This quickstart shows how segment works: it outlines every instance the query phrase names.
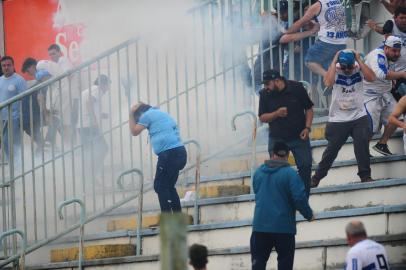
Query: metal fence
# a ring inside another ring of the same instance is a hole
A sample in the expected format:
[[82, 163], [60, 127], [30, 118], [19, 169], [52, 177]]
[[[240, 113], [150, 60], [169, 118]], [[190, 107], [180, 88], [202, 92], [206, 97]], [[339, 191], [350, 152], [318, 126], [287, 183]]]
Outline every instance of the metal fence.
[[[257, 97], [263, 70], [271, 67], [279, 69], [286, 77], [309, 81], [315, 86], [318, 79], [304, 68], [303, 59], [307, 49], [314, 41], [313, 36], [294, 44], [282, 45], [276, 42], [280, 29], [293, 21], [294, 16], [301, 16], [307, 1], [299, 1], [295, 12], [291, 0], [289, 8], [289, 21], [283, 22], [279, 16], [271, 15], [271, 6], [279, 7], [279, 1], [220, 0], [208, 2], [188, 11], [193, 30], [179, 38], [174, 46], [169, 47], [147, 44], [141, 39], [129, 40], [63, 74], [54, 76], [7, 101], [0, 105], [1, 115], [0, 138], [1, 142], [0, 223], [1, 232], [16, 228], [25, 231], [29, 246], [44, 242], [62, 233], [72, 231], [72, 226], [78, 219], [80, 212], [77, 207], [64, 208], [63, 221], [58, 220], [58, 204], [71, 198], [80, 198], [86, 206], [86, 213], [91, 215], [107, 209], [113, 209], [118, 202], [128, 197], [136, 188], [134, 176], [130, 175], [134, 189], [123, 191], [116, 187], [116, 178], [124, 171], [134, 168], [142, 169], [146, 186], [152, 182], [156, 161], [145, 133], [138, 137], [132, 137], [128, 128], [128, 116], [131, 105], [138, 101], [143, 101], [168, 112], [177, 120], [183, 139], [196, 139], [202, 145], [201, 154], [206, 157], [237, 144], [244, 136], [249, 137], [251, 132], [249, 128], [233, 132], [230, 126], [231, 118], [237, 113], [248, 110], [257, 111]], [[101, 113], [96, 122], [98, 129], [89, 129], [89, 100], [94, 98], [100, 101], [96, 110]], [[3, 241], [3, 252], [5, 257], [18, 252], [15, 238], [14, 243]], [[100, 75], [106, 75], [112, 83], [103, 94], [94, 88], [101, 83]], [[196, 151], [189, 151], [189, 169], [195, 160]], [[201, 175], [207, 175], [216, 170], [202, 166]], [[238, 125], [252, 126], [248, 119], [240, 119]], [[37, 103], [38, 95], [47, 100], [42, 107]], [[317, 101], [317, 107], [325, 109], [326, 103]], [[192, 171], [186, 171], [184, 177], [193, 177]], [[313, 98], [318, 101], [318, 92], [314, 89]]]

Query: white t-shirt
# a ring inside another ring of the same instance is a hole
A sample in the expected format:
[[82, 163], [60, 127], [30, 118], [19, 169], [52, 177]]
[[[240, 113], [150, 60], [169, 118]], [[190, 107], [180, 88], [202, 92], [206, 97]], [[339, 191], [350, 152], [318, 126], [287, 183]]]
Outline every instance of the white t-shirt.
[[376, 75], [376, 80], [372, 82], [367, 82], [369, 81], [364, 80], [364, 92], [366, 96], [381, 95], [384, 93], [390, 92], [392, 87], [392, 81], [386, 79], [389, 69], [389, 63], [385, 54], [382, 45], [382, 47], [377, 48], [370, 52], [366, 57], [365, 64], [373, 70]]
[[332, 44], [346, 44], [348, 37], [346, 26], [346, 22], [345, 9], [340, 0], [319, 0], [321, 7], [320, 13], [317, 17], [320, 27], [318, 34], [319, 39], [324, 42]]
[[61, 69], [62, 69], [64, 73], [65, 72], [73, 68], [73, 66], [69, 59], [67, 57], [63, 56], [61, 56], [58, 60], [57, 64], [58, 64]]
[[356, 270], [371, 269], [369, 270], [390, 269], [389, 264], [386, 252], [382, 245], [374, 241], [369, 239], [364, 240], [359, 242], [350, 249], [347, 254], [346, 261], [346, 270]]
[[93, 100], [92, 101], [92, 106], [96, 117], [97, 125], [100, 123], [101, 113], [101, 98], [102, 94], [98, 86], [94, 85], [91, 88], [91, 90], [89, 94], [89, 89], [84, 90], [81, 95], [82, 97], [82, 116], [83, 114], [82, 121], [82, 127], [93, 127], [95, 126], [92, 120], [91, 121], [91, 116], [88, 105], [89, 99]]
[[335, 83], [333, 87], [332, 96], [332, 100], [331, 105], [329, 111], [329, 122], [343, 122], [352, 121], [360, 118], [366, 115], [366, 110], [364, 106], [363, 81], [363, 76], [361, 72], [358, 64], [357, 63], [351, 75], [344, 74], [340, 67], [338, 63], [336, 67], [336, 72]]

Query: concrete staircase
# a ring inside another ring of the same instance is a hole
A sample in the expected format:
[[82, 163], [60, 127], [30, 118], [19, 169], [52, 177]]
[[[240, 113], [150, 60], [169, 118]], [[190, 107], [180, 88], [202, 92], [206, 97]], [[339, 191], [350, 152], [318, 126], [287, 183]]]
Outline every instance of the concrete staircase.
[[[370, 237], [382, 243], [386, 247], [392, 269], [406, 269], [406, 162], [406, 156], [401, 154], [403, 148], [401, 134], [397, 132], [389, 141], [389, 147], [397, 154], [389, 157], [372, 157], [372, 176], [376, 181], [368, 183], [360, 183], [357, 174], [357, 166], [353, 156], [351, 140], [343, 147], [332, 169], [319, 186], [311, 191], [310, 204], [316, 213], [316, 221], [309, 223], [298, 214], [298, 218], [296, 242], [295, 269], [340, 269], [344, 267], [345, 255], [348, 249], [345, 239], [344, 227], [350, 220], [358, 219], [364, 222]], [[220, 173], [207, 177], [202, 177], [201, 199], [199, 203], [199, 213], [200, 225], [189, 225], [188, 243], [199, 243], [207, 245], [210, 251], [208, 269], [251, 269], [249, 243], [255, 196], [249, 193], [250, 180], [249, 175], [249, 150], [243, 145], [239, 150], [220, 157], [215, 161], [208, 162]], [[146, 204], [143, 225], [142, 256], [135, 256], [135, 217], [133, 208], [122, 208], [86, 227], [85, 245], [87, 250], [85, 266], [94, 269], [159, 269], [159, 228], [150, 226], [156, 224], [158, 210], [150, 200], [156, 200], [152, 191], [146, 193]], [[68, 261], [77, 258], [77, 236], [72, 234], [28, 255], [27, 259], [28, 269], [73, 269], [77, 267], [77, 261]], [[327, 143], [320, 137], [313, 137], [312, 145], [315, 167]], [[268, 157], [266, 146], [258, 146], [258, 164]], [[184, 212], [193, 215], [193, 201], [183, 203]], [[276, 257], [274, 253], [268, 264], [269, 269], [276, 269]], [[192, 189], [192, 179], [185, 179], [191, 186], [181, 188], [180, 194]]]

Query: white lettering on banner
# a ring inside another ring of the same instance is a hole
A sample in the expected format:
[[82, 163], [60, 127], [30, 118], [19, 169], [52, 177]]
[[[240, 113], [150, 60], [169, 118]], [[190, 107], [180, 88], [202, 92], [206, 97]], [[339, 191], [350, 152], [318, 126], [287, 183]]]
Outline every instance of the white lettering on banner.
[[59, 33], [55, 36], [55, 43], [60, 46], [62, 53], [74, 64], [80, 63], [81, 57], [81, 51], [80, 44], [82, 40], [85, 27], [81, 24], [74, 25], [67, 25], [61, 28]]
[[62, 38], [66, 41], [66, 34], [65, 32], [61, 32], [56, 35], [55, 42], [60, 48], [63, 54], [67, 56], [68, 54], [67, 48], [65, 46], [63, 42], [62, 44]]

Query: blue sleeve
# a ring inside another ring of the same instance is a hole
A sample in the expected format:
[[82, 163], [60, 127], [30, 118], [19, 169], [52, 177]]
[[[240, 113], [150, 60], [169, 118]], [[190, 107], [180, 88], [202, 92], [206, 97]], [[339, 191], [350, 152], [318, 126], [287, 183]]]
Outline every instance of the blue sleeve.
[[309, 205], [308, 200], [307, 194], [306, 194], [304, 185], [298, 174], [296, 172], [292, 172], [289, 178], [289, 186], [291, 194], [295, 207], [303, 216], [305, 219], [309, 220], [313, 217], [313, 212]]
[[257, 194], [259, 190], [261, 181], [261, 179], [263, 176], [263, 175], [260, 171], [260, 169], [257, 169], [254, 175], [253, 180], [253, 189], [255, 194]]
[[137, 123], [138, 124], [139, 124], [146, 127], [147, 129], [150, 125], [151, 121], [150, 113], [149, 115], [146, 111], [146, 113], [142, 114]]

